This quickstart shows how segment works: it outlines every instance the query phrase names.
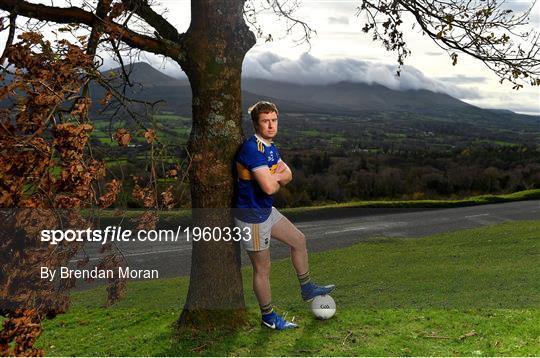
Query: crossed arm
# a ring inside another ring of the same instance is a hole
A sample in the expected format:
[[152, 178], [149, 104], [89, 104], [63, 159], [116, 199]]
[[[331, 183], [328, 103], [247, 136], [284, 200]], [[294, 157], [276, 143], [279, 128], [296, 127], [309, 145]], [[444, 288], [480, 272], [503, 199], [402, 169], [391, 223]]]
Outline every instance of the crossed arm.
[[280, 187], [285, 185], [289, 183], [292, 179], [292, 171], [284, 161], [280, 160], [274, 174], [264, 168], [258, 169], [252, 172], [256, 180], [263, 191], [269, 195], [271, 195], [279, 191]]

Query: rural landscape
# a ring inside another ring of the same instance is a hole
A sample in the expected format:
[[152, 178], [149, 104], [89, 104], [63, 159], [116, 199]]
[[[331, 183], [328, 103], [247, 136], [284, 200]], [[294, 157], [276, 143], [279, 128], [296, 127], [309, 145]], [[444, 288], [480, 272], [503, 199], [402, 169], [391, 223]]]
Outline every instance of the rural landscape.
[[[522, 115], [509, 111], [478, 108], [444, 94], [423, 90], [400, 92], [376, 84], [342, 83], [331, 85], [304, 85], [248, 78], [243, 80], [244, 132], [247, 137], [254, 131], [247, 113], [247, 106], [261, 99], [273, 101], [279, 105], [281, 129], [277, 141], [282, 157], [293, 168], [295, 180], [275, 197], [279, 207], [294, 207], [362, 200], [456, 199], [485, 194], [500, 194], [540, 188], [540, 120], [538, 116]], [[94, 124], [96, 128], [91, 138], [96, 158], [106, 160], [111, 177], [150, 177], [150, 146], [143, 135], [145, 127], [156, 128], [156, 136], [163, 147], [154, 157], [162, 174], [175, 167], [185, 171], [189, 162], [186, 146], [191, 128], [191, 94], [188, 81], [170, 77], [144, 63], [135, 63], [131, 69], [131, 97], [151, 102], [158, 101], [155, 113], [149, 115], [144, 111], [140, 122], [131, 120], [127, 113], [121, 112], [113, 117], [113, 113], [94, 106]], [[190, 207], [188, 182], [176, 185], [177, 208]], [[128, 147], [119, 147], [114, 135], [118, 128], [127, 128], [134, 138]], [[120, 206], [132, 208], [143, 207], [127, 195]], [[104, 91], [95, 90], [94, 104], [105, 95]], [[166, 179], [160, 184], [164, 187], [175, 181]]]
[[[497, 1], [360, 0], [352, 13], [348, 1], [309, 2], [307, 9], [288, 1], [211, 0], [169, 1], [172, 11], [147, 0], [58, 1], [0, 0], [0, 99], [0, 356], [540, 356], [540, 102], [533, 100], [540, 82], [540, 34], [535, 29], [537, 4]], [[243, 223], [236, 209], [269, 209], [271, 216]], [[222, 237], [243, 224], [255, 235], [241, 243]], [[295, 57], [283, 38], [314, 51]], [[250, 107], [260, 100], [269, 112], [251, 112]]]
[[[317, 275], [327, 280], [337, 280], [338, 290], [334, 296], [338, 304], [338, 316], [324, 323], [313, 319], [295, 295], [293, 277], [285, 257], [273, 263], [272, 283], [278, 298], [276, 304], [286, 310], [304, 327], [284, 337], [260, 330], [255, 319], [258, 308], [250, 289], [251, 268], [243, 267], [245, 294], [251, 319], [241, 333], [223, 336], [220, 331], [194, 336], [186, 334], [170, 339], [170, 326], [187, 291], [187, 276], [128, 283], [128, 296], [113, 306], [103, 307], [107, 295], [103, 288], [86, 289], [83, 282], [73, 295], [71, 311], [54, 320], [45, 322], [44, 333], [37, 343], [54, 355], [269, 355], [450, 355], [454, 356], [537, 355], [540, 332], [536, 323], [539, 317], [537, 268], [539, 220], [520, 220], [483, 227], [482, 221], [470, 223], [478, 228], [404, 239], [364, 234], [357, 245], [312, 254]], [[385, 103], [386, 109], [381, 111], [379, 103], [392, 91], [382, 86], [342, 83], [331, 86], [307, 86], [253, 79], [244, 79], [244, 107], [261, 98], [280, 104], [280, 150], [295, 172], [295, 179], [291, 186], [276, 196], [279, 207], [300, 208], [288, 214], [309, 224], [316, 217], [338, 218], [351, 213], [317, 207], [430, 207], [459, 206], [510, 200], [538, 199], [540, 195], [540, 118], [506, 111], [477, 108], [443, 94], [426, 91], [391, 94], [397, 103]], [[169, 77], [146, 64], [136, 63], [131, 78], [142, 85], [138, 96], [150, 101], [165, 98], [167, 93], [183, 94], [184, 101], [165, 101], [145, 125], [154, 128], [165, 151], [153, 158], [163, 172], [189, 164], [185, 146], [191, 129], [189, 88], [185, 81]], [[137, 122], [106, 120], [110, 114], [96, 112], [95, 131], [90, 139], [95, 155], [106, 160], [110, 177], [149, 177], [152, 150]], [[186, 182], [177, 187], [184, 196], [161, 223], [175, 221], [175, 209], [190, 207]], [[134, 135], [128, 146], [120, 147], [114, 137], [117, 128], [126, 128]], [[133, 199], [128, 191], [116, 205], [138, 211], [143, 204]], [[175, 252], [155, 257], [167, 263], [190, 259]], [[247, 136], [254, 131], [246, 115], [243, 128]], [[89, 334], [98, 334], [99, 345], [85, 339]], [[181, 179], [161, 179], [163, 187]], [[136, 247], [124, 251], [136, 255]], [[146, 265], [132, 257], [129, 262]], [[371, 96], [362, 104], [356, 99]], [[257, 94], [263, 91], [277, 96]], [[319, 222], [322, 228], [330, 222]]]

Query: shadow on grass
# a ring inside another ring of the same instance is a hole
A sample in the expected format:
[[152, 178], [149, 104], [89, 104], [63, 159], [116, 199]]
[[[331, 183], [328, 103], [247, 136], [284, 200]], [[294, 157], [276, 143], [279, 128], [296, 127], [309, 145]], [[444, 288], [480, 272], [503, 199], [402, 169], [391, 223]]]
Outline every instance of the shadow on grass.
[[177, 335], [173, 334], [173, 327], [172, 323], [169, 333], [155, 336], [156, 341], [162, 342], [166, 340], [172, 344], [155, 355], [160, 356], [205, 356], [228, 355], [235, 353], [235, 355], [266, 355], [270, 336], [276, 333], [258, 325], [254, 320], [250, 320], [249, 324], [243, 329], [233, 332], [216, 331], [212, 332], [184, 332]]

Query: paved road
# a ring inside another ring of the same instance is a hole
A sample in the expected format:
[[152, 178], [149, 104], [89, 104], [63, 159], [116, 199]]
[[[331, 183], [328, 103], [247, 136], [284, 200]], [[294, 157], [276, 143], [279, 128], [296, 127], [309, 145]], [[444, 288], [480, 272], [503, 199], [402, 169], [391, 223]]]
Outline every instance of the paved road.
[[[529, 220], [540, 219], [540, 200], [526, 201], [444, 209], [338, 209], [334, 214], [304, 219], [296, 223], [299, 229], [307, 236], [309, 252], [313, 252], [349, 246], [367, 239], [375, 237], [401, 238], [405, 239], [462, 229], [471, 228], [517, 220]], [[128, 262], [129, 266], [138, 269], [158, 269], [160, 278], [188, 275], [191, 262], [191, 244], [185, 241], [185, 237], [177, 242], [154, 242], [122, 243], [120, 248]], [[286, 257], [290, 254], [287, 246], [273, 240], [271, 244], [271, 254], [273, 259]], [[97, 263], [97, 246], [88, 250], [92, 261]], [[243, 252], [242, 262], [247, 265], [250, 261]], [[90, 287], [83, 284], [81, 288]]]

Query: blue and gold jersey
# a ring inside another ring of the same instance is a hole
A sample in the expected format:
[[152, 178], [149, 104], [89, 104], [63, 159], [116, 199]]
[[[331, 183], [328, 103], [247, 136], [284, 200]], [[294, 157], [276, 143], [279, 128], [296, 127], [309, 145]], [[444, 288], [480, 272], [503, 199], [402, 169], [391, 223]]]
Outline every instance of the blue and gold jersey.
[[274, 144], [267, 145], [255, 135], [244, 142], [238, 153], [236, 158], [237, 180], [237, 186], [235, 207], [241, 209], [251, 209], [249, 210], [237, 210], [235, 215], [240, 220], [251, 223], [259, 223], [265, 221], [270, 215], [273, 202], [272, 196], [267, 194], [261, 189], [254, 176], [253, 171], [263, 168], [267, 168], [273, 174], [280, 159], [279, 152]]

